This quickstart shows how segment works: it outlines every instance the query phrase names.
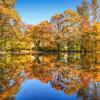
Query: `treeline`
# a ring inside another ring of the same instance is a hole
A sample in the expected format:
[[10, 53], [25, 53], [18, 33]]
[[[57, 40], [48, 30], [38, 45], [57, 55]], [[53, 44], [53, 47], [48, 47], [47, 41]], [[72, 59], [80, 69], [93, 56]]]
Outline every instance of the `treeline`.
[[100, 8], [99, 1], [97, 0], [91, 0], [91, 2], [88, 2], [88, 0], [83, 0], [81, 5], [77, 6], [76, 9], [78, 10], [74, 11], [70, 9], [65, 10], [64, 13], [60, 14], [55, 14], [57, 15], [52, 16], [50, 22], [46, 21], [42, 21], [40, 24], [36, 25], [25, 25], [21, 20], [19, 16], [15, 10], [14, 11], [13, 7], [15, 3], [15, 0], [1, 0], [0, 3], [0, 49], [5, 50], [12, 50], [31, 49], [35, 50], [52, 51], [80, 51], [82, 52], [87, 51], [91, 52], [91, 51], [95, 52], [96, 49], [100, 50], [99, 46], [100, 42], [99, 43], [100, 37], [100, 16], [99, 12]]
[[77, 11], [74, 11], [70, 9], [63, 11], [65, 12], [61, 14], [57, 14], [51, 17], [51, 21], [50, 22], [46, 21], [41, 22], [39, 25], [30, 25], [28, 28], [27, 34], [29, 34], [29, 35], [32, 40], [33, 44], [33, 48], [35, 48], [45, 50], [56, 51], [54, 50], [67, 51], [90, 51], [88, 52], [95, 51], [92, 49], [96, 48], [96, 45], [98, 48], [98, 42], [100, 39], [100, 16], [99, 11], [100, 9], [98, 0], [91, 0], [91, 2], [88, 2], [88, 0], [83, 0], [81, 5], [77, 6]]

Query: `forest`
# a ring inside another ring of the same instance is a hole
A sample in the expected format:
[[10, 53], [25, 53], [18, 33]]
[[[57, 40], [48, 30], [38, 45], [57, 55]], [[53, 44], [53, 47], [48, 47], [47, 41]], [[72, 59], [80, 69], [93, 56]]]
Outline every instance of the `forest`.
[[13, 52], [25, 52], [30, 51], [30, 52], [34, 51], [39, 52], [37, 51], [54, 52], [91, 52], [95, 53], [96, 52], [98, 53], [100, 49], [100, 6], [98, 0], [91, 0], [91, 2], [88, 2], [88, 0], [83, 0], [81, 4], [82, 5], [77, 5], [76, 9], [78, 10], [74, 11], [70, 9], [66, 9], [63, 13], [59, 14], [59, 13], [52, 16], [50, 21], [45, 20], [40, 23], [41, 24], [35, 25], [31, 24], [30, 26], [28, 23], [28, 25], [23, 22], [22, 21], [20, 16], [14, 8], [15, 4], [16, 4], [16, 0], [0, 0], [0, 51]]

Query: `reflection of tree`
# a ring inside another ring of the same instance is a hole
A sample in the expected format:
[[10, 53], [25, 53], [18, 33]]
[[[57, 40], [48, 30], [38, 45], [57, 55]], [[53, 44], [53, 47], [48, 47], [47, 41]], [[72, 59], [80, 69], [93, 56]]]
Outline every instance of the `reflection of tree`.
[[30, 62], [30, 56], [18, 56], [6, 55], [5, 57], [3, 56], [0, 57], [1, 58], [0, 61], [0, 98], [2, 98], [2, 100], [8, 99], [10, 97], [18, 91], [21, 83], [23, 82], [24, 78], [25, 77], [21, 76], [22, 70], [24, 70], [24, 67], [30, 63], [29, 60]]
[[[94, 71], [83, 66], [87, 65], [91, 66], [91, 61], [88, 57], [85, 59], [86, 56], [85, 55], [82, 59], [75, 63], [75, 59], [80, 58], [80, 55], [74, 54], [75, 55], [71, 55], [71, 59], [70, 62], [66, 62], [64, 59], [67, 57], [68, 60], [68, 56], [63, 56], [65, 55], [64, 54], [60, 54], [59, 62], [57, 59], [57, 54], [46, 54], [42, 55], [42, 54], [40, 55], [31, 55], [33, 56], [27, 55], [14, 55], [12, 56], [10, 55], [3, 57], [1, 55], [0, 59], [1, 63], [0, 61], [0, 96], [2, 96], [2, 98], [7, 98], [10, 97], [18, 91], [21, 83], [24, 81], [22, 80], [30, 79], [30, 80], [35, 78], [40, 80], [42, 83], [46, 83], [50, 82], [52, 87], [53, 88], [58, 91], [64, 91], [65, 94], [69, 95], [74, 93], [77, 92], [77, 97], [80, 98], [99, 98], [97, 92], [98, 94], [99, 85], [96, 84], [100, 82], [100, 75], [99, 71]], [[95, 88], [92, 90], [90, 90], [90, 85], [88, 85], [92, 82], [94, 84], [91, 85]], [[91, 96], [90, 91], [92, 91], [92, 95]], [[83, 63], [79, 61], [83, 61], [85, 63]], [[86, 59], [86, 64], [85, 62]], [[74, 59], [74, 63], [73, 61]], [[90, 80], [92, 79], [92, 81]], [[69, 56], [70, 58], [70, 55]], [[95, 69], [95, 66], [94, 67]], [[10, 91], [12, 92], [9, 92]], [[88, 94], [90, 95], [87, 95]], [[3, 96], [4, 94], [4, 97]]]
[[[86, 84], [85, 80], [86, 81], [87, 80], [87, 85], [89, 85], [90, 75], [91, 77], [90, 72], [85, 76], [83, 71], [84, 70], [84, 66], [82, 71], [82, 69], [80, 69], [80, 67], [81, 65], [79, 64], [83, 64], [79, 62], [78, 64], [77, 62], [75, 66], [75, 63], [67, 65], [67, 61], [66, 63], [61, 60], [62, 62], [59, 61], [59, 63], [56, 59], [57, 55], [39, 55], [41, 56], [37, 58], [41, 60], [41, 63], [35, 61], [35, 64], [33, 61], [33, 64], [32, 69], [31, 69], [28, 71], [27, 72], [31, 71], [31, 75], [33, 75], [33, 77], [38, 78], [40, 80], [42, 81], [40, 82], [47, 83], [50, 81], [52, 85], [52, 87], [58, 90], [64, 90], [65, 93], [70, 94], [71, 94], [77, 91]], [[89, 76], [89, 78], [88, 79], [84, 78], [87, 76]], [[75, 60], [76, 57], [74, 57]], [[89, 64], [92, 62], [88, 63]], [[75, 56], [77, 55], [73, 55]]]
[[81, 86], [80, 74], [81, 74], [79, 71], [72, 68], [68, 68], [66, 65], [66, 68], [61, 69], [63, 68], [61, 68], [59, 73], [53, 78], [51, 82], [54, 88], [54, 83], [55, 85], [56, 83], [55, 88], [60, 87], [62, 91], [63, 89], [65, 93], [70, 94], [71, 94], [77, 91]]
[[[82, 90], [84, 90], [86, 94], [89, 90], [89, 84], [92, 77], [96, 82], [93, 82], [96, 84], [97, 81], [98, 75], [97, 73], [96, 79], [92, 76], [96, 74], [92, 72], [91, 71], [89, 68], [89, 67], [93, 66], [91, 64], [92, 58], [90, 58], [90, 60], [88, 55], [86, 59], [84, 58], [81, 58], [83, 59], [79, 61], [84, 61], [84, 63], [80, 62], [76, 63], [78, 62], [72, 64], [68, 62], [65, 62], [63, 61], [65, 60], [61, 60], [63, 59], [64, 55], [61, 54], [61, 56], [63, 56], [59, 61], [59, 63], [56, 59], [57, 55], [46, 55], [42, 55], [42, 58], [41, 63], [36, 63], [38, 62], [33, 63], [34, 66], [32, 68], [33, 72], [32, 70], [33, 77], [37, 78], [42, 81], [40, 82], [46, 83], [50, 81], [51, 84], [53, 88], [55, 88], [57, 90], [61, 90], [68, 94], [73, 94], [71, 93], [77, 92], [81, 93]], [[53, 56], [55, 57], [55, 59], [53, 62]], [[85, 73], [84, 69], [88, 71]], [[89, 66], [88, 68], [84, 67], [85, 66]], [[78, 57], [74, 57], [74, 59], [76, 58]], [[86, 60], [86, 64], [85, 64], [85, 60]], [[70, 64], [68, 65], [67, 63], [68, 63]], [[73, 57], [72, 59], [73, 62]], [[75, 56], [77, 55], [73, 55]], [[70, 56], [72, 57], [74, 56], [72, 56]], [[86, 86], [88, 87], [85, 87]]]
[[97, 82], [93, 83], [95, 82], [90, 82], [91, 85], [89, 86], [90, 85], [80, 88], [82, 89], [79, 89], [78, 93], [77, 91], [77, 96], [78, 98], [82, 98], [84, 100], [89, 100], [87, 99], [92, 100], [99, 100], [100, 99], [100, 95], [99, 92], [100, 88], [98, 84], [100, 83], [97, 84]]
[[83, 88], [79, 90], [77, 94], [77, 97], [80, 98], [85, 99], [83, 100], [88, 100], [88, 92], [89, 90], [85, 88]]

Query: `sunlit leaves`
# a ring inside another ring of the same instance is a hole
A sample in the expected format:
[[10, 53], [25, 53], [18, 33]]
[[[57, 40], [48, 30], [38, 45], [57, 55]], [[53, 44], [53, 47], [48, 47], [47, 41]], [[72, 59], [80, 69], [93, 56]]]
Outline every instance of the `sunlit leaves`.
[[16, 19], [14, 20], [19, 21], [20, 19], [18, 15], [15, 14], [17, 14], [15, 10], [6, 8], [1, 6], [0, 7], [0, 14], [5, 14], [5, 15], [10, 17], [11, 18]]

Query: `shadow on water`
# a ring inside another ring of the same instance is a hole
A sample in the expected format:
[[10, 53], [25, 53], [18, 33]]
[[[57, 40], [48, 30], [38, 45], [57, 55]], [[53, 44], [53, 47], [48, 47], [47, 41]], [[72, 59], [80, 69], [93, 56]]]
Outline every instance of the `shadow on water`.
[[32, 54], [26, 55], [22, 54], [12, 54], [0, 55], [0, 100], [49, 100], [56, 100], [54, 99], [61, 100], [100, 100], [100, 54], [97, 54], [94, 59], [94, 56], [90, 53], [85, 54], [77, 53], [64, 53], [56, 54], [38, 53], [40, 54], [36, 54], [30, 55]]

